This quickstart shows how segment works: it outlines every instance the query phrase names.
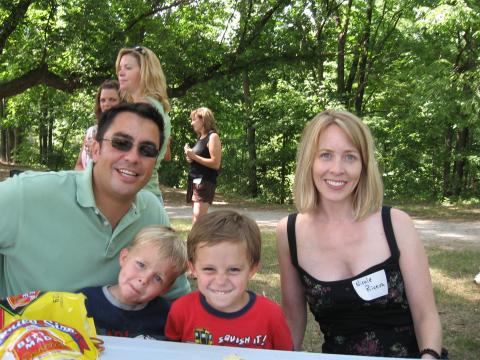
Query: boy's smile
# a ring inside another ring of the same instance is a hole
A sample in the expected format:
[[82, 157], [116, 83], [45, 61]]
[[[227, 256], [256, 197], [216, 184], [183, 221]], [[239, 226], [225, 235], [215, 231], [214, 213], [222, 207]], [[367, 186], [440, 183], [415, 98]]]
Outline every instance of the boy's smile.
[[234, 312], [242, 309], [248, 302], [249, 296], [246, 291], [248, 282], [258, 269], [257, 265], [251, 265], [247, 257], [247, 252], [245, 244], [225, 241], [216, 245], [210, 246], [200, 244], [197, 249], [194, 263], [188, 263], [192, 272], [197, 278], [198, 289], [205, 297], [208, 304], [217, 310], [224, 312]]

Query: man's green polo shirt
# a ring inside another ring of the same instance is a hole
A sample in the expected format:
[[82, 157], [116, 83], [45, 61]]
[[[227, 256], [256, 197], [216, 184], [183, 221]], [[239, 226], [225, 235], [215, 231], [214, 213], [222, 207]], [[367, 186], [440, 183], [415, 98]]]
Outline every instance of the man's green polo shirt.
[[[83, 171], [39, 172], [27, 172], [6, 180], [0, 183], [0, 298], [33, 290], [54, 291], [76, 291], [87, 286], [98, 286], [117, 283], [119, 270], [118, 256], [121, 249], [129, 245], [136, 235], [143, 227], [154, 224], [170, 225], [168, 216], [156, 197], [148, 191], [139, 191], [133, 204], [114, 229], [96, 206], [92, 188], [92, 164]], [[174, 285], [168, 295], [174, 298], [188, 292], [190, 288], [185, 276], [181, 276]]]

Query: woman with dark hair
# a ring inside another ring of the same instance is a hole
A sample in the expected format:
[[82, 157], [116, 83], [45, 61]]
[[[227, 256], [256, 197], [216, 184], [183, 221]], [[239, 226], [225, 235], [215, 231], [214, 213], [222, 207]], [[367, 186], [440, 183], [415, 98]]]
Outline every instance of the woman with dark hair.
[[184, 148], [186, 159], [190, 166], [188, 178], [187, 199], [187, 203], [192, 203], [193, 210], [192, 223], [195, 223], [201, 215], [207, 213], [209, 207], [212, 203], [215, 195], [216, 181], [221, 164], [221, 144], [212, 110], [205, 107], [201, 107], [192, 111], [190, 116], [192, 128], [197, 135], [197, 141], [192, 149], [186, 144]]
[[[119, 84], [116, 80], [105, 80], [99, 87], [95, 99], [95, 103], [94, 110], [97, 122], [97, 124], [103, 112], [120, 103]], [[91, 158], [91, 146], [96, 133], [97, 125], [93, 125], [87, 129], [82, 147], [75, 166], [75, 170], [84, 170], [88, 162]]]

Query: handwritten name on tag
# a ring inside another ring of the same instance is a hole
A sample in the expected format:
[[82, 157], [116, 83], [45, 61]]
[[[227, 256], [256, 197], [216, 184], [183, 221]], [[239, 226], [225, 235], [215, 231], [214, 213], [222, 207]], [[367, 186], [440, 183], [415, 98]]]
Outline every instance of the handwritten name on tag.
[[381, 270], [357, 279], [352, 281], [352, 284], [356, 292], [362, 299], [367, 301], [375, 299], [384, 296], [388, 294], [388, 285], [385, 270]]

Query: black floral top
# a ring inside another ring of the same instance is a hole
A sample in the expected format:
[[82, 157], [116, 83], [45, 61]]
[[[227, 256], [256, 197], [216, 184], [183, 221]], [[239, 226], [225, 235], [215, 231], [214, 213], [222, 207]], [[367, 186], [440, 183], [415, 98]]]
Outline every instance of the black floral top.
[[398, 261], [400, 254], [392, 228], [389, 207], [382, 207], [382, 214], [383, 224], [391, 255], [386, 261], [373, 266], [361, 273], [351, 278], [337, 281], [321, 281], [314, 278], [298, 265], [295, 230], [296, 214], [289, 215], [287, 230], [292, 264], [298, 271], [306, 293], [307, 302], [312, 313], [319, 324], [325, 340], [322, 349], [322, 353], [347, 354], [369, 356], [402, 357], [419, 357], [419, 351], [416, 339], [410, 310]]

